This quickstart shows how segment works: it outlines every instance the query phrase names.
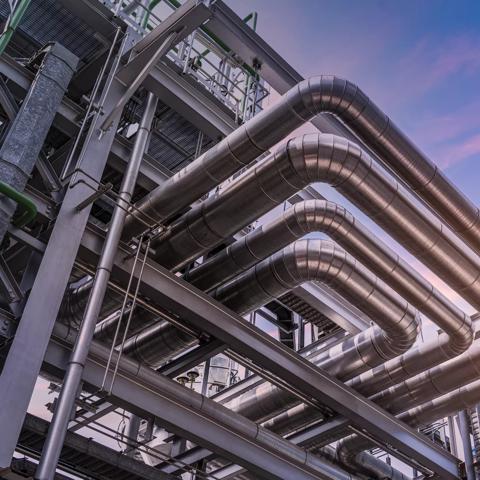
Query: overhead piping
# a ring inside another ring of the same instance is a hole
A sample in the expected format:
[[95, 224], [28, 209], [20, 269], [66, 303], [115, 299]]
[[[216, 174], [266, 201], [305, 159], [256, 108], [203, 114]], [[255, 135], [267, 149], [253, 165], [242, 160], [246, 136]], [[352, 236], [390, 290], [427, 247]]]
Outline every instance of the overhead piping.
[[[264, 224], [220, 252], [186, 274], [185, 279], [203, 291], [208, 291], [229, 280], [296, 240], [312, 232], [323, 232], [334, 240], [350, 254], [361, 262], [411, 304], [428, 317], [449, 335], [441, 337], [443, 341], [435, 350], [439, 358], [431, 361], [438, 363], [464, 352], [473, 342], [473, 330], [471, 319], [381, 240], [370, 231], [349, 212], [338, 204], [323, 200], [309, 200], [297, 203], [271, 222]], [[402, 367], [409, 371], [404, 358], [398, 368]]]
[[[371, 328], [329, 350], [324, 354], [311, 359], [315, 363], [340, 379], [345, 380], [367, 368], [372, 367], [408, 350], [415, 340], [418, 325], [415, 310], [388, 286], [378, 279], [351, 256], [331, 242], [316, 240], [299, 240], [216, 290], [214, 295], [216, 299], [240, 314], [244, 314], [262, 305], [304, 282], [314, 280], [322, 282], [339, 292], [345, 299], [355, 304], [381, 327]], [[278, 412], [296, 404], [294, 398], [270, 385], [264, 384], [233, 400], [230, 407], [257, 421], [262, 421]]]
[[180, 218], [159, 242], [156, 248], [156, 259], [168, 268], [179, 268], [212, 248], [301, 189], [314, 182], [325, 182], [333, 186], [366, 214], [474, 306], [480, 309], [480, 259], [434, 216], [417, 205], [403, 188], [380, 169], [370, 157], [354, 143], [332, 135], [310, 134], [291, 140], [256, 166], [252, 167], [218, 194], [209, 198]]
[[[322, 112], [328, 112], [336, 115], [376, 153], [401, 178], [467, 243], [476, 251], [480, 253], [480, 212], [445, 176], [358, 87], [349, 81], [330, 76], [321, 76], [302, 81], [291, 89], [273, 106], [257, 115], [229, 135], [218, 144], [150, 193], [136, 205], [140, 212], [161, 222], [179, 213], [230, 176], [276, 144], [300, 126]], [[144, 227], [131, 216], [127, 223], [126, 235], [131, 236], [138, 234]]]
[[[316, 478], [338, 480], [357, 480], [356, 476], [351, 475], [329, 462], [306, 451], [290, 442], [260, 427], [251, 421], [231, 411], [209, 399], [152, 370], [127, 357], [123, 357], [119, 363], [118, 375], [122, 377], [135, 378], [144, 385], [146, 389], [155, 392], [160, 392], [159, 396], [175, 402], [189, 410], [194, 406], [196, 411], [220, 425], [227, 431], [233, 431], [240, 439], [247, 439], [252, 443], [278, 456], [278, 458], [300, 467], [297, 473], [305, 472], [301, 478]], [[89, 356], [102, 365], [106, 365], [109, 355], [109, 349], [93, 340]], [[54, 335], [64, 342], [71, 343], [75, 340], [75, 332], [63, 325], [56, 323], [54, 331]], [[277, 478], [278, 473], [272, 473], [272, 478]]]
[[[476, 405], [480, 396], [480, 379], [462, 386], [446, 394], [425, 402], [398, 415], [397, 418], [414, 428], [418, 428], [436, 420], [453, 414], [461, 410], [468, 409]], [[354, 434], [340, 441], [337, 447], [337, 456], [342, 462], [346, 466], [358, 471], [359, 466], [357, 459], [358, 453], [371, 448], [375, 445], [367, 438]]]

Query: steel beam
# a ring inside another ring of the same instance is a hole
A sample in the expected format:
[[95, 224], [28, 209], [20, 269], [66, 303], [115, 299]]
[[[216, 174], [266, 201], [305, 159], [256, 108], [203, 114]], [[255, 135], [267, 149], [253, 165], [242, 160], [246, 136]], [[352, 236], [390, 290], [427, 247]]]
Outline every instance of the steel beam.
[[[120, 469], [136, 478], [142, 478], [146, 480], [176, 480], [170, 475], [148, 466], [125, 455], [121, 452], [112, 449], [81, 435], [69, 431], [66, 436], [64, 446], [74, 450], [108, 466], [114, 467]], [[23, 427], [24, 432], [32, 433], [41, 437], [46, 437], [49, 425], [49, 422], [29, 414], [26, 417]], [[37, 443], [35, 448], [39, 449], [40, 447]]]
[[[254, 423], [247, 420], [241, 421], [238, 415], [225, 413], [220, 422], [214, 402], [194, 392], [187, 390], [163, 376], [127, 358], [120, 360], [118, 373], [113, 384], [111, 399], [133, 413], [145, 418], [154, 415], [163, 427], [182, 438], [188, 439], [211, 450], [220, 456], [241, 465], [262, 478], [274, 480], [281, 480], [285, 478], [294, 478], [298, 480], [314, 480], [326, 477], [302, 464], [306, 459], [295, 458], [287, 452], [281, 456], [271, 437], [260, 432]], [[102, 383], [109, 350], [94, 341], [85, 367], [83, 380], [88, 384], [98, 388]], [[64, 368], [70, 351], [63, 340], [58, 338], [51, 341], [44, 360], [58, 369]], [[69, 343], [71, 338], [67, 327], [57, 326], [56, 331], [62, 338], [66, 333]], [[110, 373], [108, 380], [109, 385], [112, 379]], [[179, 390], [189, 393], [180, 395]], [[253, 430], [258, 432], [252, 435]]]
[[[458, 479], [458, 467], [456, 459], [380, 408], [325, 372], [269, 336], [205, 294], [165, 269], [151, 262], [147, 262], [141, 281], [141, 293], [147, 297], [155, 300], [161, 307], [173, 312], [196, 329], [206, 332], [223, 342], [232, 350], [241, 356], [249, 359], [256, 365], [272, 374], [269, 379], [311, 404], [325, 405], [350, 420], [359, 431], [368, 433], [380, 443], [387, 444], [439, 474], [445, 479]], [[102, 243], [101, 237], [91, 229], [87, 229], [83, 238], [79, 256], [89, 263], [96, 263]], [[120, 249], [117, 253], [115, 266], [111, 276], [125, 286], [131, 273], [133, 259], [128, 257], [127, 250]]]
[[[0, 425], [2, 425], [2, 442], [0, 442], [0, 468], [6, 468], [10, 463], [37, 378], [53, 327], [74, 262], [83, 232], [89, 216], [91, 204], [78, 213], [75, 207], [92, 193], [85, 184], [73, 180], [65, 196], [34, 284], [25, 308], [0, 378]], [[91, 140], [84, 148], [82, 170], [91, 177], [100, 181], [114, 137], [115, 128], [100, 140], [97, 135], [92, 135]], [[107, 104], [114, 105], [124, 92], [125, 87], [114, 80], [106, 99]], [[98, 130], [99, 119], [92, 127], [94, 131]]]
[[178, 73], [173, 62], [164, 59], [161, 67], [154, 68], [144, 82], [144, 86], [155, 94], [166, 104], [185, 118], [211, 138], [217, 139], [230, 133], [238, 126], [235, 122], [232, 112], [222, 105], [201, 86], [197, 86], [195, 81]]

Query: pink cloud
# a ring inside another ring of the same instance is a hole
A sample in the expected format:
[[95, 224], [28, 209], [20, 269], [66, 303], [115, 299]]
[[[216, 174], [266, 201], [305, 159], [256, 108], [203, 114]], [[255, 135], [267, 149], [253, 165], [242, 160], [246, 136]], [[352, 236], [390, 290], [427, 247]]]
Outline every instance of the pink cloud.
[[480, 155], [480, 134], [475, 134], [460, 142], [452, 145], [442, 147], [438, 147], [438, 151], [435, 157], [435, 161], [440, 168], [445, 169], [461, 162], [475, 155]]

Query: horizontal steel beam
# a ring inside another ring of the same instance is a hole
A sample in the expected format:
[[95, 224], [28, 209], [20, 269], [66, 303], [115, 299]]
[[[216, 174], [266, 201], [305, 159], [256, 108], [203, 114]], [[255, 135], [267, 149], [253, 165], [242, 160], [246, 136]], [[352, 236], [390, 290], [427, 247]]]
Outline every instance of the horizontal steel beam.
[[[274, 441], [258, 430], [253, 422], [231, 419], [229, 414], [224, 414], [225, 421], [219, 421], [214, 402], [173, 382], [168, 378], [140, 365], [136, 362], [125, 357], [120, 360], [118, 372], [113, 383], [111, 371], [107, 378], [107, 386], [112, 385], [109, 399], [143, 418], [154, 415], [163, 427], [177, 435], [201, 445], [222, 457], [237, 463], [262, 478], [274, 480], [293, 478], [300, 480], [316, 480], [322, 478], [327, 478], [305, 465], [300, 458], [294, 458], [292, 454], [280, 455], [275, 445], [268, 443]], [[85, 367], [83, 378], [85, 383], [99, 389], [102, 383], [109, 354], [109, 348], [93, 342]], [[68, 344], [74, 339], [66, 326], [57, 325], [55, 332], [59, 336], [51, 339], [44, 361], [59, 370], [63, 369], [70, 353], [70, 348], [62, 338], [68, 337]], [[116, 352], [113, 357], [114, 365], [117, 360]]]
[[[440, 475], [445, 479], [458, 479], [458, 464], [455, 458], [380, 408], [296, 353], [281, 344], [242, 318], [167, 270], [151, 262], [147, 262], [141, 281], [141, 293], [151, 299], [189, 324], [200, 331], [204, 331], [223, 342], [233, 351], [248, 359], [261, 368], [273, 374], [275, 382], [311, 404], [325, 405], [344, 417], [348, 418], [359, 431], [366, 432], [380, 443], [387, 444]], [[92, 229], [87, 229], [82, 240], [82, 247], [79, 253], [81, 258], [90, 263], [95, 264], [101, 249], [102, 237]], [[111, 276], [122, 285], [126, 285], [131, 273], [133, 260], [127, 251], [121, 249], [117, 252], [116, 263]]]

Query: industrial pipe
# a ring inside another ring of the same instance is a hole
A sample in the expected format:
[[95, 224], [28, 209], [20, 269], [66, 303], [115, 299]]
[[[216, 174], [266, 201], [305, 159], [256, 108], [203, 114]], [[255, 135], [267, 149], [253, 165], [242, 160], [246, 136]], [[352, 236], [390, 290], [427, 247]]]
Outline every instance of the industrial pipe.
[[[26, 206], [25, 198], [20, 195], [23, 191], [29, 179], [56, 114], [78, 63], [78, 58], [58, 43], [46, 46], [43, 51], [44, 57], [26, 96], [0, 148], [0, 180], [3, 184], [0, 202], [0, 243], [9, 227], [10, 222], [19, 202]], [[26, 7], [27, 2], [23, 2], [18, 8], [19, 12]], [[33, 218], [33, 208], [32, 216], [26, 215], [22, 221], [28, 221]]]
[[[370, 231], [349, 212], [338, 204], [323, 200], [310, 200], [298, 203], [286, 210], [277, 219], [263, 225], [226, 248], [186, 274], [184, 278], [201, 290], [208, 291], [229, 280], [296, 240], [312, 232], [321, 232], [326, 234], [362, 263], [410, 303], [446, 332], [449, 337], [443, 336], [440, 345], [435, 344], [439, 360], [432, 360], [439, 363], [462, 353], [470, 346], [473, 340], [473, 330], [471, 319], [381, 240]], [[399, 367], [409, 371], [404, 358]], [[389, 368], [390, 376], [393, 368]]]
[[[416, 339], [417, 323], [415, 310], [389, 287], [377, 278], [351, 256], [331, 242], [316, 240], [300, 240], [262, 262], [215, 291], [214, 297], [241, 315], [264, 304], [304, 282], [314, 280], [324, 283], [337, 291], [348, 301], [355, 304], [382, 328], [371, 328], [318, 356], [313, 356], [310, 360], [340, 379], [345, 380], [361, 371], [381, 363], [408, 350]], [[275, 387], [264, 383], [229, 402], [231, 408], [256, 421], [263, 421], [280, 411], [295, 405], [296, 399]]]
[[332, 135], [310, 134], [291, 140], [255, 167], [251, 168], [217, 195], [209, 198], [180, 218], [159, 242], [156, 248], [156, 259], [168, 268], [179, 268], [212, 248], [301, 189], [314, 182], [325, 182], [333, 186], [375, 221], [379, 225], [473, 305], [480, 309], [480, 258], [467, 247], [435, 217], [417, 205], [400, 185], [383, 172], [368, 155], [352, 142]]
[[133, 193], [143, 157], [148, 144], [151, 125], [153, 121], [157, 104], [157, 98], [150, 92], [147, 97], [146, 105], [135, 141], [130, 161], [126, 168], [113, 214], [111, 223], [107, 234], [87, 303], [77, 339], [70, 358], [68, 362], [63, 384], [42, 452], [36, 474], [36, 480], [50, 480], [54, 477], [59, 457], [80, 385], [85, 362], [87, 358], [97, 322], [108, 285], [110, 274], [121, 237], [122, 230]]
[[[194, 410], [213, 421], [227, 431], [233, 431], [238, 438], [246, 440], [254, 447], [272, 452], [280, 459], [298, 468], [297, 473], [304, 472], [300, 478], [315, 478], [337, 480], [357, 480], [357, 476], [352, 476], [335, 465], [306, 451], [290, 442], [266, 430], [240, 415], [235, 413], [192, 390], [183, 386], [164, 375], [159, 374], [127, 357], [121, 357], [119, 364], [118, 376], [129, 378], [134, 378], [148, 390], [156, 392], [162, 392], [160, 396], [184, 407], [188, 410]], [[102, 365], [106, 365], [109, 355], [109, 349], [93, 340], [89, 356]], [[72, 343], [75, 339], [76, 333], [67, 327], [57, 322], [54, 329], [54, 336], [63, 342]], [[114, 354], [113, 361], [117, 360], [116, 354]], [[277, 478], [277, 472], [271, 476]]]
[[[473, 407], [478, 401], [480, 397], [480, 379], [462, 386], [453, 391], [417, 406], [398, 415], [397, 418], [411, 426], [417, 428], [449, 415], [451, 415], [459, 411]], [[339, 442], [337, 448], [337, 456], [342, 462], [346, 466], [358, 471], [357, 455], [361, 452], [376, 446], [372, 441], [364, 437], [355, 434], [347, 437]]]
[[[179, 213], [230, 176], [248, 164], [300, 126], [321, 112], [328, 112], [336, 115], [375, 152], [395, 172], [467, 243], [476, 251], [480, 253], [480, 212], [444, 175], [356, 85], [348, 81], [330, 76], [320, 76], [303, 81], [288, 91], [275, 105], [260, 113], [240, 127], [214, 147], [147, 195], [136, 205], [140, 212], [161, 222]], [[130, 216], [125, 234], [131, 236], [139, 233], [143, 227]], [[181, 198], [177, 192], [182, 192]]]

